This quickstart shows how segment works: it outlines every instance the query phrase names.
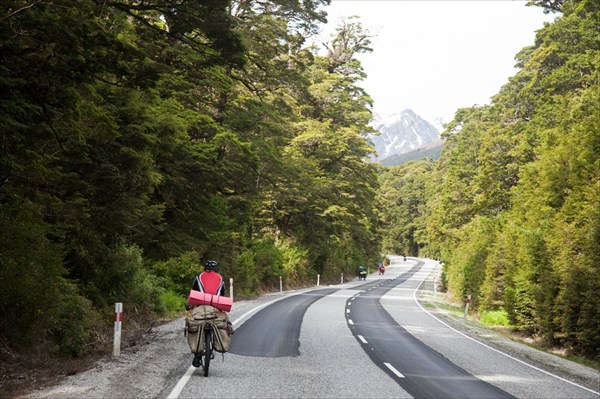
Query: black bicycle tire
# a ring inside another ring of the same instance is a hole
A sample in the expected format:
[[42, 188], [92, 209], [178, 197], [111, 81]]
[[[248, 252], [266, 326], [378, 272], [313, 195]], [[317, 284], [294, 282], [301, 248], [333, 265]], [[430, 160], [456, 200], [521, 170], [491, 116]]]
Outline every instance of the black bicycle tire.
[[212, 356], [213, 350], [213, 337], [212, 339], [213, 332], [212, 325], [205, 329], [204, 334], [205, 332], [205, 343], [203, 365], [204, 376], [207, 377], [209, 372], [210, 362]]

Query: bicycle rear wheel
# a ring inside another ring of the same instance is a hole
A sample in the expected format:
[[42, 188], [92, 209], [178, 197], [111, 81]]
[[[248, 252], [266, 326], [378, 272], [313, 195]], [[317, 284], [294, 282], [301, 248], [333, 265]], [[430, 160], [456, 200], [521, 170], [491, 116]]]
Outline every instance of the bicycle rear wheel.
[[208, 376], [210, 363], [213, 353], [213, 330], [212, 326], [207, 326], [204, 332], [205, 334], [205, 341], [204, 354], [203, 365], [204, 377]]

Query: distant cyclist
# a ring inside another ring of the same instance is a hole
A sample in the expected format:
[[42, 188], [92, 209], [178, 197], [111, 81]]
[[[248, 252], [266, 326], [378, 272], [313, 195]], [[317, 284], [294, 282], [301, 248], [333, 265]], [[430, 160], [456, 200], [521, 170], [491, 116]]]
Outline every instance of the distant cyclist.
[[359, 280], [366, 281], [367, 273], [367, 271], [363, 265], [362, 265], [360, 266], [359, 267]]

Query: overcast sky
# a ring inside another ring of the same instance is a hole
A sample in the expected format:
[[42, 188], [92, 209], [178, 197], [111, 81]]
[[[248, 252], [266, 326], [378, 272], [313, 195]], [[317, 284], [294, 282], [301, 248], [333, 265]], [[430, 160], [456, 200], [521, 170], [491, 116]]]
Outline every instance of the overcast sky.
[[557, 15], [544, 13], [541, 7], [525, 7], [526, 1], [504, 0], [491, 1], [421, 0], [332, 0], [331, 5], [325, 8], [328, 13], [328, 24], [319, 38], [324, 41], [343, 17], [358, 15], [364, 28], [377, 36], [373, 38], [373, 52], [359, 56], [368, 78], [361, 84], [374, 99], [374, 112], [382, 114], [394, 113], [409, 108], [428, 121], [437, 125], [436, 119], [442, 118], [444, 122], [449, 122], [458, 108], [487, 104], [492, 96], [516, 73], [514, 56], [524, 47], [534, 44], [535, 31], [543, 27], [544, 21], [552, 22]]

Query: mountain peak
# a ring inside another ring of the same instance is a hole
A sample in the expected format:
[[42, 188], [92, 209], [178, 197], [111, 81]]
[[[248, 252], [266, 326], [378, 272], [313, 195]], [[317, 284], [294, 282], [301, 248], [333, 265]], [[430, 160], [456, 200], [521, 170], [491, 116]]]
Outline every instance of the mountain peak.
[[404, 110], [400, 112], [381, 114], [374, 113], [374, 121], [373, 126], [375, 127], [378, 125], [383, 125], [387, 126], [397, 122], [405, 118], [413, 118], [417, 115], [413, 111], [409, 109]]
[[372, 126], [381, 133], [378, 135], [370, 135], [369, 138], [374, 145], [377, 155], [373, 157], [373, 161], [379, 161], [390, 156], [409, 152], [422, 147], [440, 138], [440, 133], [433, 125], [422, 118], [409, 109], [406, 109], [401, 112], [381, 115], [376, 114]]

